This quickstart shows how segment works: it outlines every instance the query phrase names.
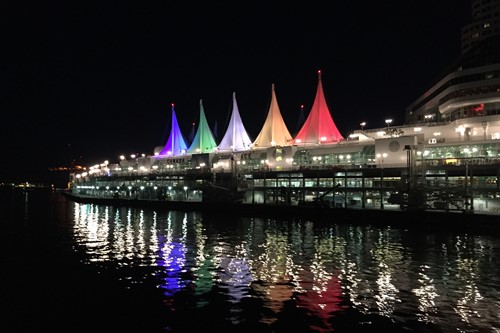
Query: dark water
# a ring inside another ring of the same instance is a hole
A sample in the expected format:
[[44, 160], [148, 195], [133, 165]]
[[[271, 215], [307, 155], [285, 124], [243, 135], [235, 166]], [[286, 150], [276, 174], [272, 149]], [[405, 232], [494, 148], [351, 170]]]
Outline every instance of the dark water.
[[56, 192], [3, 193], [0, 212], [1, 309], [0, 332], [278, 332], [500, 332], [500, 236], [489, 233], [436, 232], [362, 226], [338, 220], [333, 216], [327, 221], [287, 220], [147, 210], [74, 203]]

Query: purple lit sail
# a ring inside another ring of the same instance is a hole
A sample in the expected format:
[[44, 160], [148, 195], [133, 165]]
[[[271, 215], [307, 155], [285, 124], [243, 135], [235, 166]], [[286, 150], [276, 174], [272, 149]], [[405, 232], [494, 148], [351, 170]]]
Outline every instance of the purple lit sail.
[[174, 105], [173, 103], [171, 108], [172, 114], [172, 118], [171, 129], [169, 137], [167, 142], [162, 151], [160, 152], [159, 156], [177, 156], [186, 153], [187, 147], [183, 136], [181, 132], [177, 121], [176, 114], [174, 109]]

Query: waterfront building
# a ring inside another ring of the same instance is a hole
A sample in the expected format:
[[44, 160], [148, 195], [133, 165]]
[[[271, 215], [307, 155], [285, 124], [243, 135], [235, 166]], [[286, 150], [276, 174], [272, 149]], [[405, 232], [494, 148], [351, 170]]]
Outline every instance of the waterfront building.
[[115, 164], [101, 164], [82, 172], [70, 174], [71, 193], [88, 196], [132, 198], [156, 200], [205, 201], [223, 200], [256, 205], [300, 205], [357, 209], [412, 210], [437, 210], [500, 215], [500, 35], [492, 33], [470, 46], [444, 73], [436, 82], [406, 109], [404, 125], [393, 124], [390, 119], [386, 120], [387, 127], [370, 129], [363, 126], [344, 138], [338, 130], [324, 96], [321, 72], [318, 72], [317, 90], [312, 108], [297, 133], [291, 137], [280, 113], [273, 84], [267, 118], [257, 138], [252, 142], [243, 125], [234, 93], [231, 118], [223, 138], [216, 148], [209, 137], [207, 142], [201, 136], [209, 131], [200, 100], [200, 121], [197, 136], [189, 149], [184, 145], [172, 104], [172, 126], [168, 142], [163, 149], [155, 148], [154, 154], [121, 161]]
[[[437, 210], [500, 214], [500, 115], [494, 115], [459, 119], [448, 122], [427, 122], [405, 125], [395, 125], [377, 129], [358, 129], [346, 139], [333, 142], [318, 141], [298, 144], [296, 139], [292, 145], [242, 148], [247, 136], [238, 113], [232, 120], [225, 135], [227, 142], [238, 142], [241, 146], [205, 153], [180, 152], [175, 156], [159, 154], [93, 167], [87, 173], [71, 174], [71, 189], [75, 194], [106, 197], [118, 194], [121, 198], [156, 199], [191, 201], [215, 200], [207, 195], [214, 187], [232, 193], [228, 200], [236, 198], [242, 203], [272, 205], [313, 205], [359, 209], [393, 209]], [[314, 105], [319, 105], [324, 99], [320, 76], [318, 76], [318, 88]], [[305, 121], [303, 128], [319, 136], [321, 132], [307, 129], [313, 123]], [[238, 111], [233, 94], [233, 113]], [[176, 122], [172, 121], [172, 132], [176, 133]], [[335, 137], [336, 126], [331, 132], [329, 138]]]
[[461, 35], [461, 44], [462, 54], [466, 53], [477, 43], [494, 35], [500, 35], [500, 0], [471, 0], [472, 18], [471, 22], [462, 28]]
[[[496, 115], [500, 114], [500, 0], [472, 0], [472, 21], [462, 29], [462, 54], [446, 68], [442, 72], [436, 81], [418, 98], [406, 108], [405, 116], [407, 124], [451, 122], [455, 120]], [[484, 119], [483, 125], [487, 133], [489, 125], [488, 119]]]

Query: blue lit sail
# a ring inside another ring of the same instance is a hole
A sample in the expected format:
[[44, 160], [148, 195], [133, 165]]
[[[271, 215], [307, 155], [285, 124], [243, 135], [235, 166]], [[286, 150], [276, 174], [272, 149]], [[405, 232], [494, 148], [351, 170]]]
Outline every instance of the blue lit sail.
[[174, 105], [172, 102], [172, 109], [171, 107], [172, 114], [171, 131], [167, 142], [163, 149], [159, 154], [161, 156], [176, 156], [181, 155], [186, 153], [187, 147], [183, 136], [180, 130], [176, 116]]

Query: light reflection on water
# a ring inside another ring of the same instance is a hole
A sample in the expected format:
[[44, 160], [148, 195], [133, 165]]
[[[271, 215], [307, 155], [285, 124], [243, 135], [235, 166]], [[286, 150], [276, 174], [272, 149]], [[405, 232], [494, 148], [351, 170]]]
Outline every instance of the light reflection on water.
[[153, 274], [170, 310], [179, 312], [195, 309], [201, 310], [214, 307], [222, 301], [225, 307], [217, 316], [222, 316], [234, 326], [253, 320], [271, 326], [283, 320], [283, 316], [298, 313], [308, 320], [307, 326], [312, 330], [327, 332], [337, 330], [336, 325], [354, 320], [358, 323], [371, 324], [376, 320], [385, 318], [408, 329], [420, 325], [432, 327], [438, 331], [500, 332], [500, 242], [498, 238], [466, 234], [450, 235], [411, 232], [397, 229], [300, 221], [234, 217], [206, 216], [199, 213], [169, 212], [79, 204], [74, 205], [74, 235], [78, 243], [86, 252], [89, 264], [112, 263], [119, 267], [149, 268], [144, 270], [144, 277], [133, 275], [124, 270], [122, 278], [131, 289], [144, 278]]

